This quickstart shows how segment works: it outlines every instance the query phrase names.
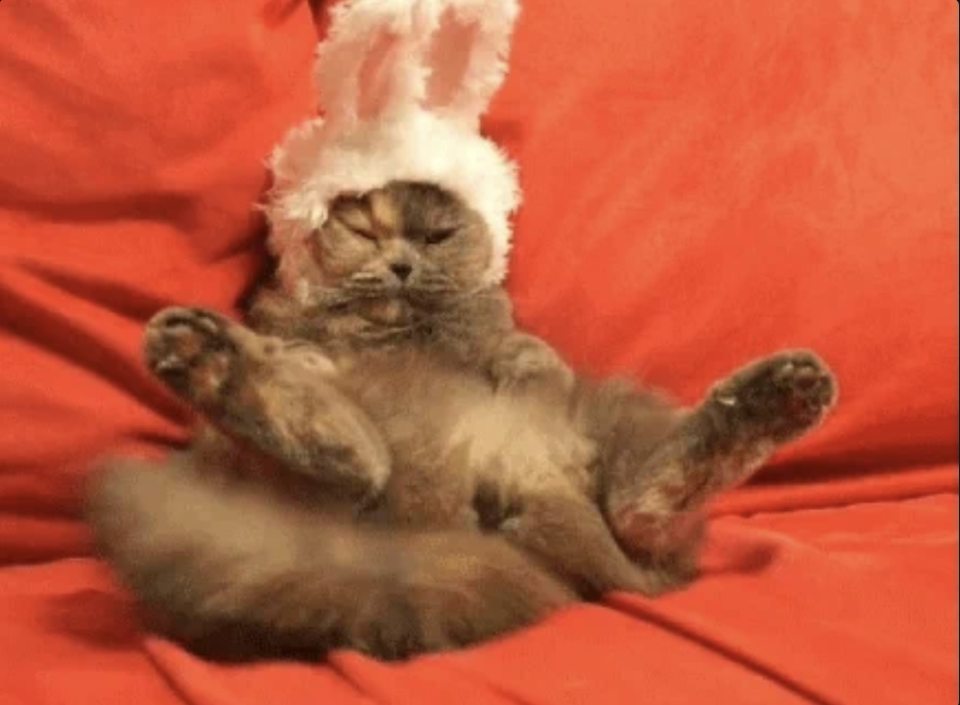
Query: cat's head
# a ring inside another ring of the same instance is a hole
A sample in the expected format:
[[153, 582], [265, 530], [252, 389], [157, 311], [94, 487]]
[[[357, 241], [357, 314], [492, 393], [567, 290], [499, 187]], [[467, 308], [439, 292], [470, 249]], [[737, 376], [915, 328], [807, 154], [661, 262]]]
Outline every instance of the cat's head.
[[492, 255], [491, 239], [484, 220], [453, 193], [435, 185], [421, 182], [394, 181], [384, 187], [360, 194], [339, 196], [331, 205], [328, 219], [309, 236], [310, 265], [303, 281], [316, 293], [336, 292], [340, 300], [362, 299], [404, 302], [413, 307], [432, 307], [470, 294], [484, 287]]

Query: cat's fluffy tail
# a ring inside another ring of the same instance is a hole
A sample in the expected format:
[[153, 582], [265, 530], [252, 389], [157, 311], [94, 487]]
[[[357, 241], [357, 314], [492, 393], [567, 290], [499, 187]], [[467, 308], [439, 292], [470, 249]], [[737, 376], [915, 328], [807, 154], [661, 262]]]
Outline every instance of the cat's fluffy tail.
[[577, 598], [563, 583], [500, 538], [466, 533], [409, 533], [361, 528], [347, 522], [309, 512], [245, 485], [224, 485], [199, 474], [188, 463], [173, 461], [155, 468], [142, 461], [124, 460], [109, 463], [92, 479], [86, 508], [99, 550], [147, 608], [160, 630], [206, 655], [233, 659], [275, 654], [318, 657], [331, 648], [356, 648], [381, 658], [395, 658], [471, 644], [536, 621]]

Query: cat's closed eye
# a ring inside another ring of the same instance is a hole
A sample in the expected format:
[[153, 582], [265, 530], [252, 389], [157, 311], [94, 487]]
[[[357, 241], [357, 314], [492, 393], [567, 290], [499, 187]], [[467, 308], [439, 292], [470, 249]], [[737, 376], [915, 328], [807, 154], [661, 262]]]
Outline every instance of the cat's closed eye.
[[333, 217], [347, 232], [356, 237], [367, 241], [376, 243], [379, 239], [369, 228], [365, 227], [363, 223], [356, 222], [358, 219], [348, 217], [339, 213], [334, 213]]
[[373, 233], [365, 229], [348, 225], [347, 228], [352, 234], [364, 240], [375, 243], [379, 239]]
[[[344, 222], [345, 230], [357, 238], [374, 243], [377, 243], [377, 237], [372, 233], [362, 229], [351, 227]], [[311, 237], [315, 240], [319, 240], [323, 234], [323, 230], [320, 228], [316, 228], [311, 233]]]
[[427, 232], [424, 237], [424, 242], [429, 245], [437, 245], [445, 242], [452, 238], [457, 232], [458, 228], [454, 227], [434, 230]]

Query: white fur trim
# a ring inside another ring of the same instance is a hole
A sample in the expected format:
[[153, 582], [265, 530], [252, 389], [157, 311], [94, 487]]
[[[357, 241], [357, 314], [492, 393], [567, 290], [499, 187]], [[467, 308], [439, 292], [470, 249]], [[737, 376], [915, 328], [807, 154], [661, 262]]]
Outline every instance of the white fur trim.
[[518, 9], [516, 0], [352, 0], [338, 9], [328, 41], [319, 48], [317, 78], [324, 102], [333, 101], [325, 119], [315, 119], [291, 130], [269, 159], [275, 182], [266, 210], [271, 225], [270, 248], [280, 261], [280, 278], [293, 293], [299, 289], [300, 267], [310, 233], [326, 221], [328, 205], [338, 194], [369, 191], [395, 180], [430, 181], [457, 194], [486, 220], [491, 231], [493, 256], [485, 279], [492, 284], [505, 278], [511, 239], [510, 217], [521, 199], [515, 166], [496, 145], [478, 134], [479, 118], [504, 78], [507, 47]]

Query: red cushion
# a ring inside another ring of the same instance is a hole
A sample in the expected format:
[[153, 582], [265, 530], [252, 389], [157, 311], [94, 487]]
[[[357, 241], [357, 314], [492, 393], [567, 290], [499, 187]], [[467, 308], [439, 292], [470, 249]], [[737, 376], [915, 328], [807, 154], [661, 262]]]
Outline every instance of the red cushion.
[[315, 36], [306, 4], [274, 0], [238, 0], [229, 4], [183, 0], [122, 5], [104, 1], [68, 5], [45, 0], [3, 4], [0, 38], [0, 150], [0, 386], [0, 561], [83, 552], [86, 536], [74, 519], [78, 476], [96, 456], [120, 444], [165, 444], [183, 437], [184, 414], [143, 372], [138, 351], [141, 326], [160, 306], [192, 301], [219, 308], [231, 307], [257, 270], [261, 249], [261, 220], [252, 207], [267, 180], [262, 160], [284, 130], [314, 109], [310, 75]]
[[[845, 394], [834, 421], [717, 509], [725, 515], [870, 502], [867, 506], [717, 520], [707, 577], [692, 590], [651, 605], [632, 597], [568, 611], [536, 629], [468, 653], [389, 668], [346, 654], [324, 667], [276, 665], [229, 669], [202, 664], [168, 644], [143, 637], [129, 605], [103, 571], [87, 560], [0, 569], [0, 693], [7, 702], [127, 702], [134, 694], [145, 703], [373, 702], [688, 703], [707, 697], [732, 704], [953, 702], [957, 694], [958, 96], [957, 5], [947, 2], [727, 3], [661, 0], [526, 0], [509, 79], [486, 126], [521, 162], [525, 194], [511, 281], [522, 320], [563, 348], [578, 365], [596, 372], [628, 372], [692, 400], [713, 380], [749, 358], [783, 347], [814, 346], [837, 368]], [[36, 561], [87, 553], [87, 535], [76, 517], [78, 481], [94, 456], [121, 445], [162, 449], [185, 437], [185, 413], [142, 372], [137, 351], [140, 326], [160, 306], [189, 302], [229, 309], [248, 286], [262, 259], [261, 221], [251, 209], [265, 181], [261, 160], [285, 128], [310, 112], [313, 36], [306, 5], [295, 0], [171, 0], [135, 3], [4, 2], [0, 19], [0, 229], [0, 563]]]

